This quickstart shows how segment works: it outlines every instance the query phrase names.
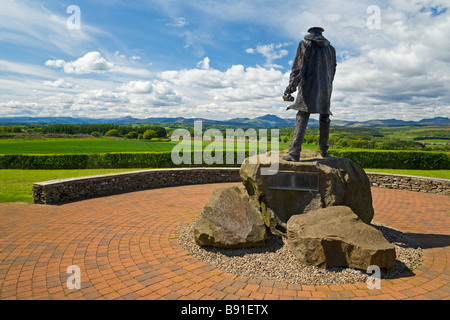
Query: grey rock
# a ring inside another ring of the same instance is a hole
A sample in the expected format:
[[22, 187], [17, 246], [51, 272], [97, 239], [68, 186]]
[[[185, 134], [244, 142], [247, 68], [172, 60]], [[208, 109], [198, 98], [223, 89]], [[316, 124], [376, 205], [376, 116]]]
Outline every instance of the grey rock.
[[194, 238], [196, 243], [201, 246], [211, 246], [225, 248], [241, 248], [259, 246], [264, 246], [267, 239], [267, 229], [261, 214], [256, 205], [252, 202], [243, 186], [222, 188], [217, 189], [213, 192], [200, 217], [194, 224]]
[[269, 176], [261, 174], [261, 168], [270, 168], [270, 154], [263, 155], [247, 158], [241, 166], [240, 175], [249, 194], [262, 213], [266, 224], [274, 234], [286, 235], [286, 223], [292, 215], [300, 214], [326, 207], [344, 205], [350, 207], [357, 216], [365, 223], [370, 223], [374, 214], [372, 202], [371, 185], [368, 177], [362, 168], [349, 159], [329, 156], [323, 158], [319, 152], [304, 150], [301, 154], [300, 162], [294, 162], [282, 160], [287, 152], [279, 152], [279, 171], [287, 171], [317, 173], [319, 178], [318, 191], [279, 190], [268, 188], [268, 182]]
[[384, 238], [382, 232], [363, 222], [354, 214], [350, 208], [343, 206], [336, 206], [312, 211], [305, 214], [292, 216], [287, 223], [288, 245], [290, 249], [300, 262], [322, 268], [343, 267], [366, 270], [369, 266], [374, 265], [386, 269], [390, 269], [395, 266], [396, 258], [395, 247]]

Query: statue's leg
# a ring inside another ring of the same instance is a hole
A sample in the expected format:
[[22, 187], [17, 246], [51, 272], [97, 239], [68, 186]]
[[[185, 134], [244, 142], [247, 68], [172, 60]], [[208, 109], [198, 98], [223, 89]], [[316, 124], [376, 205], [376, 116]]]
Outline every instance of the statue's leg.
[[329, 143], [328, 145], [330, 126], [330, 118], [328, 114], [321, 114], [319, 119], [320, 129], [319, 148], [321, 151], [321, 155], [324, 157], [328, 155]]
[[292, 141], [289, 148], [289, 155], [295, 159], [297, 160], [299, 159], [303, 141], [304, 137], [307, 127], [308, 122], [310, 117], [310, 113], [305, 112], [301, 111], [298, 111], [296, 118], [296, 126], [293, 137]]

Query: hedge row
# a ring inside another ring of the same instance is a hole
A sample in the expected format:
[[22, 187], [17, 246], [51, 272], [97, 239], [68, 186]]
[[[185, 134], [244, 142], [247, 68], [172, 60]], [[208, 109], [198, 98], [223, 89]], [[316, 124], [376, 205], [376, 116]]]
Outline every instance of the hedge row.
[[[151, 152], [147, 153], [115, 153], [93, 154], [63, 154], [41, 155], [32, 155], [28, 154], [20, 155], [0, 155], [0, 169], [89, 169], [112, 168], [164, 168], [193, 166], [217, 166], [226, 167], [231, 165], [219, 164], [208, 165], [204, 160], [202, 164], [195, 164], [194, 153], [191, 154], [191, 165], [187, 164], [183, 164], [177, 165], [172, 162], [171, 156], [171, 152]], [[234, 163], [237, 163], [237, 153], [234, 154], [235, 159]], [[247, 151], [246, 156], [249, 156]]]
[[[156, 152], [152, 153], [116, 153], [94, 154], [65, 154], [43, 155], [0, 155], [0, 169], [87, 169], [110, 168], [163, 168], [178, 167], [172, 161], [171, 156], [171, 152]], [[440, 152], [398, 151], [353, 151], [331, 150], [329, 154], [339, 157], [349, 158], [364, 168], [414, 169], [432, 170], [437, 169], [450, 169], [450, 153]], [[191, 165], [182, 164], [179, 166], [211, 166], [203, 161], [202, 164], [194, 165], [194, 154], [191, 154]], [[239, 166], [237, 159], [238, 153], [234, 152], [234, 165], [218, 164], [213, 164], [213, 166]]]
[[405, 151], [355, 151], [335, 150], [331, 150], [329, 154], [339, 157], [348, 158], [364, 168], [404, 169], [436, 170], [439, 169], [450, 169], [450, 153], [446, 152]]

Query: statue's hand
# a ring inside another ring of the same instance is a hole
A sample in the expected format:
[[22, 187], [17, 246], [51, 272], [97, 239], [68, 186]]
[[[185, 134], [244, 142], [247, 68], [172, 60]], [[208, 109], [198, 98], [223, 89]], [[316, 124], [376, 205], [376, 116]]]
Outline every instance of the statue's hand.
[[290, 84], [288, 87], [287, 85], [286, 91], [285, 89], [284, 95], [288, 95], [293, 93], [296, 92], [296, 87], [292, 87]]
[[283, 97], [283, 100], [286, 101], [290, 102], [294, 101], [294, 97], [292, 97], [289, 93], [287, 94], [285, 93]]

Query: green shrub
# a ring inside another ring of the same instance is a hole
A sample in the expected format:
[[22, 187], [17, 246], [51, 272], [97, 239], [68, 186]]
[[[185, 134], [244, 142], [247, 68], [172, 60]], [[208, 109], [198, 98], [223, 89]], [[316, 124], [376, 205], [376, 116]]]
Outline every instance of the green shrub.
[[91, 133], [91, 136], [99, 138], [97, 137], [101, 137], [101, 134], [98, 132], [95, 131]]
[[[130, 152], [126, 153], [83, 154], [64, 154], [42, 155], [32, 155], [28, 154], [20, 155], [0, 155], [0, 169], [78, 169], [137, 168], [159, 168], [209, 166], [204, 162], [201, 164], [194, 164], [194, 153], [190, 153], [191, 164], [187, 164], [175, 165], [172, 161], [171, 156], [171, 152], [147, 152], [137, 153]], [[219, 164], [215, 164], [211, 166], [231, 166], [235, 167], [240, 165], [236, 161], [238, 153], [234, 152], [234, 165]], [[246, 158], [249, 152], [246, 152]]]
[[450, 169], [450, 153], [440, 152], [408, 151], [357, 151], [335, 150], [330, 150], [329, 153], [334, 156], [348, 158], [364, 168], [375, 168], [398, 169], [414, 169], [427, 170]]
[[143, 134], [143, 139], [148, 140], [150, 140], [157, 137], [157, 134], [155, 130], [146, 130]]
[[105, 134], [105, 136], [119, 137], [123, 137], [122, 136], [118, 130], [116, 129], [112, 129], [108, 131]]
[[167, 136], [167, 132], [165, 128], [164, 127], [160, 127], [156, 130], [156, 134], [158, 138], [165, 138]]
[[0, 169], [82, 169], [89, 168], [89, 155], [83, 154], [71, 154], [49, 155], [34, 155], [27, 154], [23, 155], [0, 155]]
[[130, 132], [124, 136], [124, 138], [129, 139], [137, 139], [139, 134], [135, 131], [132, 131]]
[[[125, 153], [83, 154], [69, 154], [35, 155], [26, 154], [22, 155], [0, 155], [0, 169], [89, 169], [112, 168], [162, 168], [177, 167], [171, 160], [171, 152], [143, 152], [141, 153], [131, 152]], [[404, 151], [353, 151], [331, 150], [329, 154], [340, 157], [349, 158], [364, 168], [407, 169], [433, 170], [442, 169], [450, 169], [450, 154], [442, 152]], [[191, 164], [182, 164], [178, 167], [215, 166], [228, 167], [239, 167], [240, 165], [237, 161], [239, 153], [234, 151], [234, 159], [233, 164], [229, 165], [225, 164], [226, 163], [209, 165], [204, 162], [201, 164], [194, 164], [194, 152], [190, 153]], [[245, 157], [249, 157], [249, 152], [245, 151]], [[227, 155], [223, 152], [224, 163]]]

